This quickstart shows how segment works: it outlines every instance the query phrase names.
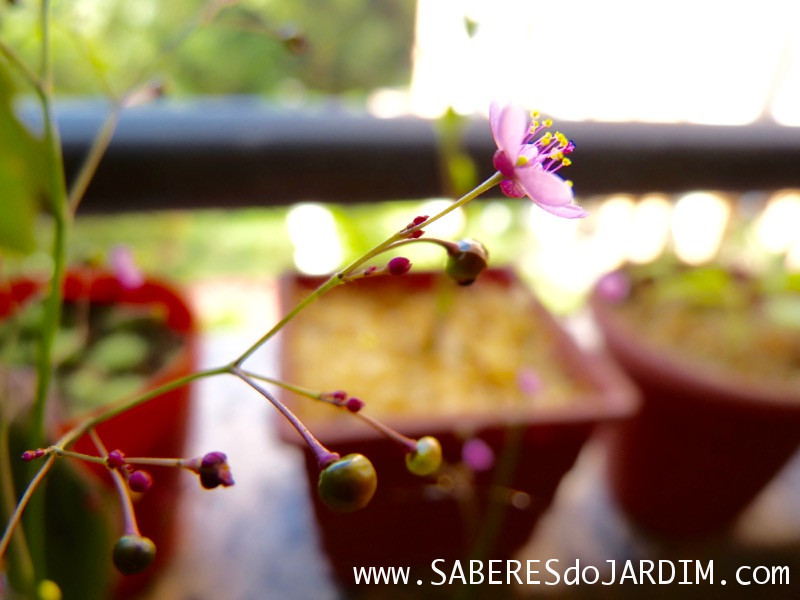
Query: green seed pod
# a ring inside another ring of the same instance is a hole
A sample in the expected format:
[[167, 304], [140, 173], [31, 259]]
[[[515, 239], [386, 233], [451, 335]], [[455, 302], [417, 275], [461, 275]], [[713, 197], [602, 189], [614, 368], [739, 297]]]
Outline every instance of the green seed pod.
[[118, 539], [114, 546], [112, 556], [115, 567], [123, 574], [130, 575], [144, 571], [152, 562], [155, 556], [156, 550], [156, 546], [149, 538], [138, 535], [124, 535]]
[[445, 273], [460, 285], [464, 286], [472, 284], [481, 272], [487, 267], [488, 261], [488, 252], [484, 246], [479, 242], [472, 240], [462, 240], [457, 243], [458, 251], [448, 252], [447, 262], [445, 268]]
[[406, 454], [406, 465], [409, 471], [415, 475], [424, 476], [430, 475], [438, 470], [441, 464], [442, 458], [442, 451], [440, 443], [435, 437], [430, 436], [426, 436], [417, 440], [417, 449], [413, 452]]
[[371, 462], [362, 454], [350, 454], [328, 465], [321, 471], [318, 482], [318, 491], [321, 499], [331, 509], [341, 512], [351, 512], [365, 507], [369, 502], [374, 494], [377, 487], [377, 475]]

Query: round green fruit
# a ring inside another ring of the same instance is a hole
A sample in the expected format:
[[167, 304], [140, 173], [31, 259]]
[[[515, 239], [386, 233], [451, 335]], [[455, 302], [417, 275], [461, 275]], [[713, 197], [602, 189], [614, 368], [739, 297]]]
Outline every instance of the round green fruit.
[[462, 240], [457, 243], [458, 251], [449, 252], [445, 268], [445, 273], [459, 285], [464, 286], [471, 285], [482, 271], [487, 267], [488, 261], [488, 252], [482, 244], [473, 240]]
[[116, 568], [123, 574], [130, 575], [144, 571], [152, 562], [155, 556], [156, 550], [156, 546], [149, 538], [137, 535], [124, 535], [118, 539], [114, 546], [112, 556], [113, 562]]
[[417, 440], [417, 447], [415, 451], [411, 452], [406, 455], [406, 465], [409, 471], [415, 475], [424, 476], [430, 475], [438, 470], [441, 464], [442, 458], [442, 451], [440, 443], [435, 437], [430, 436], [426, 436]]
[[318, 482], [318, 491], [321, 499], [330, 508], [339, 512], [352, 512], [365, 507], [369, 502], [374, 494], [377, 487], [377, 477], [373, 464], [362, 454], [350, 454], [332, 463], [321, 471]]

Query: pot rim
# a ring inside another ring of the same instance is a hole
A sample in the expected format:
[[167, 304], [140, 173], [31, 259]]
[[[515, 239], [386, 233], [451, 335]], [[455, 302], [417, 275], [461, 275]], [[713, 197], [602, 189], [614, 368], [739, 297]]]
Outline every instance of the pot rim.
[[667, 379], [676, 381], [683, 387], [691, 391], [692, 397], [709, 405], [727, 405], [750, 410], [761, 407], [764, 411], [800, 417], [800, 390], [789, 384], [779, 384], [764, 378], [754, 379], [721, 369], [707, 369], [693, 364], [674, 350], [658, 347], [638, 331], [621, 316], [615, 313], [613, 302], [603, 297], [598, 285], [591, 290], [588, 302], [594, 322], [598, 326], [605, 344], [612, 354], [619, 354], [626, 361], [660, 381]]
[[[568, 372], [578, 375], [588, 388], [577, 401], [568, 406], [546, 409], [533, 407], [522, 410], [480, 411], [455, 415], [397, 416], [382, 418], [382, 422], [412, 437], [464, 430], [477, 433], [490, 429], [507, 428], [516, 424], [524, 425], [527, 429], [546, 430], [597, 425], [621, 420], [631, 416], [639, 407], [638, 393], [616, 365], [601, 353], [590, 352], [580, 347], [574, 339], [538, 301], [531, 291], [528, 304], [551, 332], [555, 341], [554, 351], [564, 358]], [[333, 443], [345, 440], [371, 440], [384, 436], [357, 419], [319, 419], [306, 422], [321, 441]], [[286, 308], [290, 291], [296, 284], [312, 290], [328, 278], [324, 276], [310, 276], [288, 271], [280, 279], [281, 305]], [[523, 285], [512, 268], [492, 268], [485, 271], [480, 277], [502, 285]], [[413, 286], [429, 286], [443, 275], [438, 271], [415, 271], [402, 276], [407, 284]], [[278, 432], [283, 441], [304, 445], [303, 441], [289, 422], [279, 418]], [[370, 284], [385, 285], [397, 285], [396, 279], [386, 274], [369, 280]], [[285, 347], [285, 336], [291, 334], [288, 328], [280, 338], [280, 354]], [[283, 375], [287, 375], [287, 361], [280, 361]], [[280, 393], [286, 401], [287, 392], [281, 389]], [[357, 285], [367, 280], [358, 280]]]
[[[165, 326], [182, 336], [183, 340], [172, 359], [147, 378], [147, 387], [155, 388], [192, 370], [197, 358], [198, 325], [187, 300], [181, 292], [169, 283], [156, 277], [146, 276], [142, 285], [132, 288], [125, 287], [108, 269], [100, 267], [77, 266], [68, 268], [64, 278], [63, 291], [63, 300], [68, 303], [85, 296], [97, 304], [114, 303], [136, 306], [162, 306], [165, 311]], [[25, 302], [31, 301], [47, 285], [47, 281], [28, 276], [11, 277], [5, 286], [0, 284], [0, 320], [4, 319]], [[55, 428], [56, 437], [62, 432], [67, 430], [83, 417], [77, 416], [64, 420], [58, 419], [50, 426]]]

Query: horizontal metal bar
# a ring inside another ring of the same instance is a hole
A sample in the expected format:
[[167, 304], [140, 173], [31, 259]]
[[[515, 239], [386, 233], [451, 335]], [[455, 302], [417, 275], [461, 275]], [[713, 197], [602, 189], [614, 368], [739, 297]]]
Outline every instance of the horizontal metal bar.
[[[280, 109], [256, 99], [247, 97], [157, 103], [124, 112], [112, 143], [88, 191], [83, 211], [113, 211], [137, 209], [213, 207], [285, 204], [301, 200], [348, 203], [387, 199], [420, 198], [443, 195], [434, 122], [416, 118], [379, 119], [332, 103], [312, 109]], [[742, 127], [627, 123], [559, 122], [558, 127], [577, 143], [573, 166], [563, 172], [574, 181], [578, 196], [615, 192], [676, 192], [694, 189], [736, 190], [741, 191], [800, 187], [800, 129], [762, 123]], [[73, 176], [109, 108], [98, 101], [61, 104], [57, 110], [68, 178]], [[475, 118], [465, 130], [465, 147], [487, 177], [491, 172], [491, 158], [495, 148], [486, 121]]]

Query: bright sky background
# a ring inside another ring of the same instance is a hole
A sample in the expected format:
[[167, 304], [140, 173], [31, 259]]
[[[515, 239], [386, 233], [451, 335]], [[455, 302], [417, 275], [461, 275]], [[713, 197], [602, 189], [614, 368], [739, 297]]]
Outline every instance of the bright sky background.
[[[492, 98], [510, 99], [562, 119], [622, 120], [727, 124], [745, 124], [761, 118], [773, 118], [784, 125], [800, 125], [800, 0], [763, 0], [757, 3], [719, 0], [675, 0], [668, 2], [646, 2], [635, 0], [548, 2], [537, 0], [418, 0], [418, 16], [410, 106], [418, 115], [437, 116], [449, 105], [464, 113], [483, 111]], [[473, 36], [467, 34], [466, 18], [477, 24]]]
[[[384, 117], [407, 111], [428, 117], [440, 116], [450, 105], [461, 113], [485, 113], [492, 99], [509, 100], [559, 119], [745, 125], [762, 119], [800, 127], [800, 0], [763, 0], [755, 4], [738, 0], [673, 0], [667, 3], [638, 0], [575, 0], [560, 2], [537, 0], [419, 0], [411, 90], [375, 94], [371, 109]], [[711, 191], [696, 191], [671, 197], [654, 194], [638, 197], [615, 195], [601, 200], [585, 221], [563, 220], [532, 207], [524, 223], [531, 236], [520, 262], [527, 275], [554, 285], [561, 292], [581, 292], [594, 277], [626, 261], [647, 262], [670, 246], [688, 264], [713, 260], [733, 215], [736, 198]], [[800, 236], [796, 227], [800, 196], [796, 190], [770, 194], [749, 245], [784, 257], [789, 268], [800, 269]], [[507, 217], [500, 215], [498, 230], [509, 226]], [[471, 34], [467, 30], [466, 21], [475, 24]]]

